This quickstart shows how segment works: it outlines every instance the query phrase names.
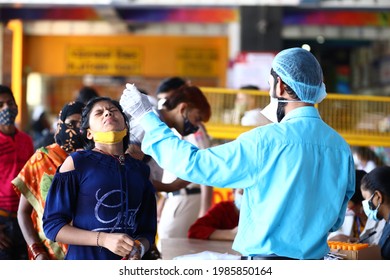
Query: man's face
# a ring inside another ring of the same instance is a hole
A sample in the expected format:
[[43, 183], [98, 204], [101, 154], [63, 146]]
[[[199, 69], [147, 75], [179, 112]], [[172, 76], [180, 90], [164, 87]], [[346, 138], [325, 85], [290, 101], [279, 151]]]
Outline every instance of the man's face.
[[7, 94], [0, 94], [0, 111], [2, 111], [6, 109], [6, 108], [17, 109], [17, 106], [14, 99], [11, 95]]

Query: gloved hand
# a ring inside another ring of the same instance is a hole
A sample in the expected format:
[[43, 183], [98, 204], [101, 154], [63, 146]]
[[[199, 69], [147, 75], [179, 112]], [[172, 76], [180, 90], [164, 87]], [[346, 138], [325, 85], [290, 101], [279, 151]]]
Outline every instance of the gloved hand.
[[139, 92], [137, 88], [133, 84], [127, 83], [122, 95], [120, 99], [120, 103], [125, 113], [129, 114], [136, 121], [142, 118], [147, 113], [152, 111], [152, 106], [149, 100], [146, 95]]

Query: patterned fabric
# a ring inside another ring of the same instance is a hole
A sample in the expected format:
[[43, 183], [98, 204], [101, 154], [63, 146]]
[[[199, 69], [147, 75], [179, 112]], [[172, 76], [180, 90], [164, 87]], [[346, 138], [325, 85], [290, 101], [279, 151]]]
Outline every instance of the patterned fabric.
[[68, 153], [72, 152], [78, 149], [83, 149], [83, 142], [80, 130], [78, 126], [77, 127], [77, 122], [72, 121], [74, 122], [70, 125], [66, 124], [65, 123], [66, 118], [74, 114], [82, 114], [82, 110], [84, 107], [84, 103], [72, 101], [64, 106], [59, 114], [59, 118], [57, 124], [57, 131], [54, 136], [56, 143], [60, 145], [62, 149], [63, 149]]
[[16, 109], [7, 108], [5, 109], [0, 111], [0, 124], [3, 125], [13, 125], [16, 117], [18, 113], [18, 110]]
[[32, 221], [40, 239], [45, 247], [51, 259], [63, 259], [68, 245], [52, 242], [51, 240], [47, 239], [43, 231], [42, 223], [42, 219], [45, 203], [47, 193], [54, 175], [59, 165], [62, 164], [68, 155], [58, 144], [54, 143], [54, 144], [38, 149], [35, 153], [25, 165], [17, 177], [12, 182], [17, 193], [23, 195], [33, 207], [32, 217]]

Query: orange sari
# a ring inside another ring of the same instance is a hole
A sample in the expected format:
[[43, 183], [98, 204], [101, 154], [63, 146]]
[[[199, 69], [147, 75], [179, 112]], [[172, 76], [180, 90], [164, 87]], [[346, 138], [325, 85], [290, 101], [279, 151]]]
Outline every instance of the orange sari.
[[25, 165], [16, 178], [12, 182], [17, 193], [24, 195], [33, 208], [32, 216], [32, 221], [37, 234], [45, 247], [51, 259], [55, 260], [64, 258], [68, 245], [52, 241], [47, 239], [43, 231], [42, 220], [45, 204], [46, 196], [57, 168], [61, 165], [68, 155], [58, 144], [54, 143], [46, 147], [39, 148]]

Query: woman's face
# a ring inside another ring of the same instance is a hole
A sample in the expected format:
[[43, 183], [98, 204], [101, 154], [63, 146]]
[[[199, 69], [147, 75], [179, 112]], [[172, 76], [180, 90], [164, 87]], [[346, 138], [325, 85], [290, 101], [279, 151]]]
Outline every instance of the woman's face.
[[125, 120], [122, 114], [117, 107], [108, 101], [101, 101], [94, 104], [89, 116], [89, 126], [91, 131], [103, 132], [114, 131], [120, 131], [126, 128]]
[[371, 191], [365, 190], [361, 188], [361, 192], [364, 199], [365, 200], [369, 199], [372, 195], [373, 194], [369, 192]]
[[[174, 126], [177, 131], [182, 135], [189, 135], [184, 132], [190, 128], [191, 127], [194, 129], [199, 127], [203, 121], [203, 117], [202, 113], [199, 109], [195, 108], [189, 108], [188, 106], [184, 106], [185, 109], [181, 110], [179, 114], [178, 113], [177, 122], [175, 126]], [[185, 119], [187, 119], [187, 123], [185, 123]], [[192, 131], [190, 134], [193, 133]]]
[[74, 114], [67, 116], [64, 122], [67, 125], [75, 129], [79, 129], [81, 125], [81, 114]]

